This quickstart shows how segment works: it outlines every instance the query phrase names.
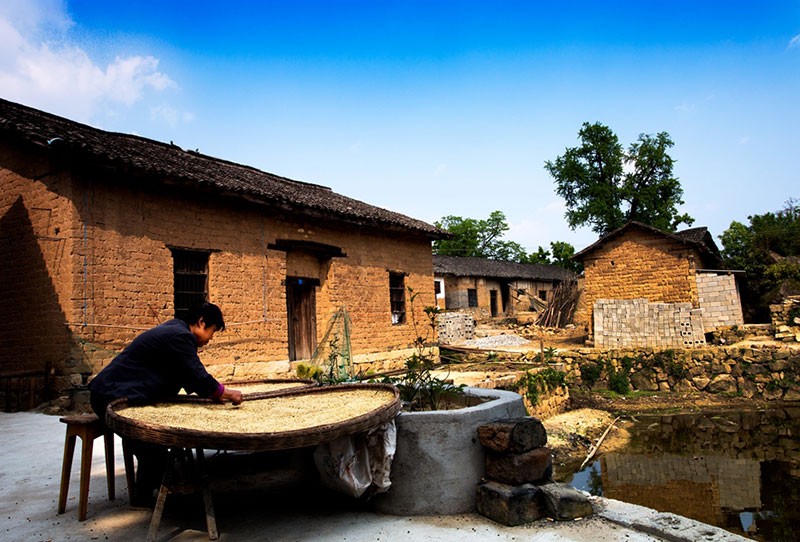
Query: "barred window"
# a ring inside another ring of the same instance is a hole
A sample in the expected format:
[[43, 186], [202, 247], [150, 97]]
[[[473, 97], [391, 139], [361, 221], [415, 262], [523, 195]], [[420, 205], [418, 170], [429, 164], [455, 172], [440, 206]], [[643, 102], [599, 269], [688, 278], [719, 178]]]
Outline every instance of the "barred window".
[[389, 273], [390, 304], [392, 325], [399, 325], [405, 323], [406, 318], [405, 295], [405, 275], [401, 273]]
[[190, 309], [208, 300], [208, 270], [209, 252], [192, 250], [172, 249], [174, 272], [174, 296], [175, 318], [185, 318]]
[[478, 307], [478, 298], [477, 289], [469, 289], [467, 290], [468, 298], [468, 307], [472, 308], [473, 307]]

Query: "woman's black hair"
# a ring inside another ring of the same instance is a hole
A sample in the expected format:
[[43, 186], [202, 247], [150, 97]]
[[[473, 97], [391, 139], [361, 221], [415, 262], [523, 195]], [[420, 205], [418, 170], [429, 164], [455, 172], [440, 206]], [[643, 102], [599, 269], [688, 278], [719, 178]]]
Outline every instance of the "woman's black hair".
[[215, 304], [205, 302], [189, 310], [184, 319], [188, 325], [192, 325], [198, 323], [201, 318], [202, 318], [206, 326], [216, 326], [218, 332], [225, 329], [225, 325], [221, 309]]

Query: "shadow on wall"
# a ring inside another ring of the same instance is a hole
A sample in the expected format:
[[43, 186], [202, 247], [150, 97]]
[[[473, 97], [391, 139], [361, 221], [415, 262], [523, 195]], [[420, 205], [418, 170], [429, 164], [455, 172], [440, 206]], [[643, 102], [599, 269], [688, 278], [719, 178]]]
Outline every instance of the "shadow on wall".
[[[19, 196], [0, 220], [0, 289], [0, 312], [3, 316], [3, 323], [0, 327], [0, 410], [20, 410], [35, 406], [46, 398], [45, 382], [49, 367], [61, 365], [68, 356], [70, 342], [65, 316], [58, 301], [57, 293], [29, 213]], [[60, 254], [59, 247], [54, 247], [54, 255]], [[42, 242], [58, 242], [50, 239]]]

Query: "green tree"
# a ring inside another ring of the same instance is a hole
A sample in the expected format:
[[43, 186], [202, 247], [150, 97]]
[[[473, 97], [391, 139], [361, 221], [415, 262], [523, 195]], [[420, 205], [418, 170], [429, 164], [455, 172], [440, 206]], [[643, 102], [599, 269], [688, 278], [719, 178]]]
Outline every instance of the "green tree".
[[800, 207], [797, 200], [789, 199], [782, 210], [748, 217], [749, 226], [734, 220], [728, 229], [720, 235], [720, 239], [723, 246], [722, 255], [727, 268], [747, 271], [742, 294], [745, 310], [750, 320], [764, 321], [768, 320], [768, 306], [784, 286], [793, 291], [800, 291]]
[[633, 219], [666, 231], [674, 231], [680, 223], [692, 224], [694, 220], [686, 214], [678, 214], [677, 207], [682, 204], [683, 191], [679, 182], [673, 175], [674, 161], [666, 151], [674, 145], [668, 133], [662, 132], [655, 135], [641, 134], [626, 152], [613, 131], [605, 125], [584, 123], [579, 133], [581, 146], [566, 149], [564, 154], [545, 164], [545, 168], [556, 181], [557, 193], [564, 198], [567, 206], [566, 218], [571, 228], [587, 225], [600, 235], [604, 235]]
[[434, 223], [438, 227], [444, 229], [454, 235], [453, 239], [435, 241], [433, 247], [435, 254], [469, 257], [478, 257], [509, 261], [521, 261], [525, 259], [526, 255], [524, 248], [518, 243], [502, 239], [503, 235], [509, 228], [504, 214], [500, 211], [493, 211], [487, 220], [479, 220], [449, 215]]
[[582, 264], [570, 260], [575, 253], [574, 247], [569, 243], [561, 241], [555, 241], [550, 243], [553, 258], [552, 263], [565, 269], [578, 273], [582, 270]]
[[550, 252], [543, 247], [539, 246], [536, 252], [528, 254], [524, 263], [532, 263], [547, 264], [551, 263], [550, 258]]

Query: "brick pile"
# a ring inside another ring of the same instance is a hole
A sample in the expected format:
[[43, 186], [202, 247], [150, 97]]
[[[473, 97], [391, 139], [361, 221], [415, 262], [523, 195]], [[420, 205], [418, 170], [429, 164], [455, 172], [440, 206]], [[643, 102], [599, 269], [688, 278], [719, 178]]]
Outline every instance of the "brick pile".
[[440, 344], [457, 344], [465, 340], [472, 340], [475, 336], [475, 321], [471, 314], [451, 312], [438, 315], [437, 320], [437, 331]]
[[619, 300], [599, 299], [594, 303], [594, 338], [596, 346], [604, 348], [692, 348], [706, 345], [705, 340], [702, 309], [693, 309], [691, 303], [648, 303], [646, 299]]
[[706, 330], [712, 330], [723, 326], [744, 325], [741, 303], [734, 275], [730, 273], [698, 272], [696, 276], [699, 297], [698, 302], [703, 311], [703, 322]]
[[552, 457], [550, 449], [546, 447], [547, 437], [544, 427], [537, 418], [528, 417], [498, 421], [480, 426], [478, 430], [480, 441], [486, 449], [486, 477], [477, 487], [477, 508], [479, 513], [499, 523], [511, 526], [532, 522], [544, 516], [564, 520], [591, 515], [593, 511], [591, 505], [583, 494], [565, 484], [552, 483]]

